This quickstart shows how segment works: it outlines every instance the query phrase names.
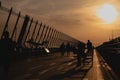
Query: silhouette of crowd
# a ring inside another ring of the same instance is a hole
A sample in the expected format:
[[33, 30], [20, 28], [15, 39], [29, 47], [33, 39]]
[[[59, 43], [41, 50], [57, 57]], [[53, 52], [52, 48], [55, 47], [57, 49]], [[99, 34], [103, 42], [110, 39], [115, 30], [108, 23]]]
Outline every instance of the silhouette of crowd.
[[67, 43], [66, 46], [63, 42], [60, 47], [61, 55], [64, 56], [66, 51], [68, 57], [69, 55], [70, 57], [70, 51], [71, 51], [77, 55], [76, 58], [77, 56], [77, 66], [81, 65], [81, 63], [84, 63], [84, 59], [85, 60], [87, 56], [89, 56], [93, 57], [93, 45], [91, 41], [89, 39], [86, 44], [84, 43], [78, 43], [76, 47], [75, 45], [74, 47], [69, 44], [71, 43]]
[[[62, 56], [70, 56], [71, 48], [72, 47], [69, 42], [65, 45], [64, 41], [60, 46], [60, 51]], [[66, 55], [65, 53], [66, 51]]]

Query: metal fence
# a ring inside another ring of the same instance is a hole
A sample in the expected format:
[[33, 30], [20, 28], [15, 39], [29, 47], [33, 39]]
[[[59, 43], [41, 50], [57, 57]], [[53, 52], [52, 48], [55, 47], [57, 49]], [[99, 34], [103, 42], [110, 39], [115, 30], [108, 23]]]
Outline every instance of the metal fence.
[[99, 49], [97, 50], [108, 52], [109, 53], [120, 54], [120, 37], [116, 37], [118, 38], [115, 38], [109, 41], [105, 42], [96, 48]]
[[[77, 43], [78, 41], [79, 43], [79, 41], [59, 31], [51, 27], [50, 26], [38, 21], [39, 20], [35, 20], [31, 17], [27, 15], [22, 15], [21, 12], [16, 12], [12, 9], [14, 8], [9, 9], [5, 7], [0, 3], [0, 35], [2, 39], [3, 35], [3, 32], [7, 30], [10, 34], [10, 38], [18, 44], [23, 46], [26, 47], [30, 48], [33, 47], [37, 47], [35, 46], [40, 47], [42, 45], [43, 47], [43, 44], [50, 48], [54, 48], [54, 47], [58, 48], [61, 44], [62, 42], [66, 43], [69, 42], [73, 45]], [[46, 43], [48, 44], [45, 44]]]
[[[119, 67], [120, 69], [120, 63], [119, 65], [120, 59], [120, 37], [116, 37], [118, 38], [115, 38], [109, 41], [105, 42], [96, 48], [100, 53], [100, 54], [105, 60], [109, 66], [113, 69], [117, 76], [118, 75], [120, 74]], [[115, 76], [111, 71], [113, 70], [110, 70], [110, 74], [111, 72], [114, 79], [115, 80], [120, 80], [116, 77]]]
[[62, 32], [59, 31], [55, 29], [50, 26], [38, 21], [27, 15], [22, 15], [22, 13], [20, 12], [16, 12], [12, 9], [14, 8], [9, 9], [2, 5], [0, 1], [0, 34], [1, 38], [3, 37], [3, 33], [4, 31], [8, 31], [10, 34], [10, 38], [19, 45], [23, 47], [32, 48], [40, 47], [44, 46], [50, 48], [59, 48], [60, 45], [64, 42], [66, 45], [68, 42], [72, 45], [76, 45], [79, 41], [80, 42], [82, 43], [82, 42], [67, 35]]

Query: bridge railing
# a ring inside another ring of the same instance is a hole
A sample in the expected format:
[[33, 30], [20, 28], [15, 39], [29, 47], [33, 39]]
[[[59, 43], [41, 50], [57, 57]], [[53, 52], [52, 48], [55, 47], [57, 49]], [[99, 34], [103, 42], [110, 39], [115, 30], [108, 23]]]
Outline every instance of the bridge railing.
[[116, 38], [104, 43], [97, 47], [98, 50], [102, 51], [106, 51], [110, 53], [120, 54], [120, 37], [118, 37]]
[[[119, 70], [120, 66], [119, 61], [120, 63], [120, 37], [118, 37], [116, 38], [104, 43], [96, 48], [100, 53], [100, 54], [105, 60], [110, 67], [111, 65], [111, 67], [118, 76], [120, 75], [120, 71]], [[117, 78], [116, 80], [118, 80]]]
[[[3, 33], [6, 31], [8, 31], [10, 35], [10, 37], [15, 44], [16, 48], [17, 47], [16, 51], [18, 48], [18, 52], [23, 52], [27, 51], [25, 52], [39, 51], [40, 49], [45, 47], [52, 50], [52, 49], [55, 50], [53, 49], [58, 49], [63, 42], [66, 44], [69, 42], [72, 46], [78, 45], [77, 44], [78, 42], [82, 43], [84, 43], [80, 41], [68, 35], [67, 35], [64, 33], [55, 29], [48, 25], [40, 21], [39, 23], [39, 21], [34, 19], [28, 15], [24, 15], [19, 11], [13, 11], [15, 10], [11, 7], [10, 9], [6, 7], [0, 2], [0, 34], [1, 38], [0, 39], [4, 38], [3, 37]], [[31, 51], [28, 51], [29, 50]]]

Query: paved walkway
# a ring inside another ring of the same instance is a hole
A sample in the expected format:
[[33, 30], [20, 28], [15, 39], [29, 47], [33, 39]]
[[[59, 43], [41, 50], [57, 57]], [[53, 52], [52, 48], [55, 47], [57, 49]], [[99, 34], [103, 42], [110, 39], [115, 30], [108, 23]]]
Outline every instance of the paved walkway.
[[100, 55], [95, 49], [94, 53], [93, 62], [93, 66], [88, 72], [86, 75], [83, 80], [120, 80], [118, 77], [110, 67]]
[[[76, 66], [77, 62], [75, 55], [72, 52], [70, 56], [61, 56], [60, 53], [58, 53], [53, 56], [45, 56], [34, 58], [35, 57], [16, 63], [12, 64], [10, 71], [10, 80], [119, 80], [119, 78], [116, 78], [116, 76], [114, 72], [112, 70], [107, 64], [104, 60], [98, 53], [95, 49], [94, 53], [93, 58], [90, 56], [88, 56], [84, 62], [85, 63], [80, 66]], [[0, 68], [0, 70], [1, 72], [2, 70], [2, 68]], [[3, 74], [0, 72], [1, 75]], [[1, 78], [0, 76], [0, 80], [1, 80]]]
[[83, 80], [106, 80], [104, 78], [101, 70], [100, 67], [101, 66], [99, 61], [98, 58], [96, 51], [94, 51], [93, 64], [93, 66], [88, 72]]

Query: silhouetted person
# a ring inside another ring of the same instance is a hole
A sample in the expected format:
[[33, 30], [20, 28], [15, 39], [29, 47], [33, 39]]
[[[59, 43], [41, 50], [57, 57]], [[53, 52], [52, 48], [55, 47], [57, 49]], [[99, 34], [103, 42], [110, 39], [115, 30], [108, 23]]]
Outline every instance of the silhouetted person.
[[70, 52], [71, 48], [69, 41], [66, 46], [67, 57], [68, 56], [70, 56]]
[[12, 45], [12, 41], [9, 37], [9, 33], [10, 32], [6, 31], [3, 33], [3, 37], [0, 41], [0, 46], [1, 54], [2, 64], [4, 69], [2, 70], [4, 70], [3, 75], [4, 79], [2, 80], [10, 80], [8, 78], [9, 70], [11, 59], [11, 53], [13, 52], [12, 48], [13, 49]]
[[[86, 57], [85, 50], [85, 44], [80, 44], [80, 42], [77, 46], [76, 52], [77, 54], [77, 66], [80, 66], [83, 61], [85, 58]], [[82, 59], [83, 57], [83, 60]]]
[[88, 39], [87, 46], [87, 52], [89, 56], [92, 56], [93, 52], [93, 46], [91, 41], [89, 40]]
[[61, 55], [64, 56], [65, 50], [65, 44], [63, 42], [60, 46]]

